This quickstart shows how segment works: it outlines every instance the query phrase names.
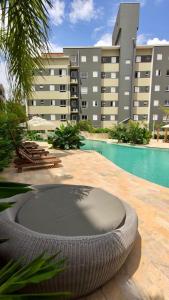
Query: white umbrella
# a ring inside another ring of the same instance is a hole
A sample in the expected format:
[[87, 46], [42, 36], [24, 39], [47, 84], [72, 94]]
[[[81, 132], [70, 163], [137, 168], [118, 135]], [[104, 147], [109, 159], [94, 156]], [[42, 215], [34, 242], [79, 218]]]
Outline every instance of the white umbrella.
[[162, 128], [168, 128], [169, 130], [169, 124], [162, 126]]
[[56, 124], [55, 124], [51, 121], [49, 121], [45, 119], [35, 116], [33, 118], [28, 121], [27, 122], [29, 131], [30, 130], [54, 130], [56, 128]]

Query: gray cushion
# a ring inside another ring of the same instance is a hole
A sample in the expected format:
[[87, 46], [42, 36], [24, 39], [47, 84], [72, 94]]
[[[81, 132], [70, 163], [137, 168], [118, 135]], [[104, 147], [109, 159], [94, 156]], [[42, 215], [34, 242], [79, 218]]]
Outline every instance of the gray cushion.
[[52, 185], [41, 190], [41, 189], [25, 202], [16, 215], [16, 221], [20, 224], [34, 231], [42, 233], [66, 236], [82, 236], [95, 235], [108, 232], [121, 226], [125, 219], [125, 209], [121, 201], [117, 198], [101, 189], [92, 187], [69, 185]]

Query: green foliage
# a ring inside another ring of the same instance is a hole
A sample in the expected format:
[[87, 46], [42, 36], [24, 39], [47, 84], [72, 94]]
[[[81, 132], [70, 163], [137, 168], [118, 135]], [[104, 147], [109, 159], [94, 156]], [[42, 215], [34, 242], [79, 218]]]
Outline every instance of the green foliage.
[[83, 139], [80, 135], [80, 131], [78, 126], [76, 125], [72, 125], [68, 123], [66, 126], [62, 124], [60, 127], [61, 128], [56, 128], [54, 135], [52, 139], [52, 144], [54, 148], [67, 149], [78, 149], [83, 145], [82, 141]]
[[47, 48], [48, 38], [48, 11], [49, 7], [52, 7], [52, 0], [26, 0], [22, 1], [14, 0], [1, 0], [0, 3], [1, 18], [0, 27], [0, 49], [4, 56], [7, 62], [10, 82], [17, 98], [22, 99], [29, 95], [31, 91], [33, 75], [33, 70], [38, 67], [42, 66], [42, 62], [40, 56], [40, 51], [44, 52]]
[[8, 165], [11, 160], [12, 159], [14, 150], [21, 144], [22, 137], [23, 135], [23, 128], [18, 125], [26, 121], [26, 116], [25, 109], [21, 104], [17, 103], [14, 102], [16, 101], [8, 101], [5, 103], [1, 103], [0, 106], [0, 171], [2, 171], [4, 167], [8, 166]]
[[141, 125], [137, 122], [131, 121], [129, 123], [125, 124], [120, 124], [116, 126], [111, 130], [110, 134], [110, 138], [119, 140], [117, 141], [119, 142], [136, 144], [145, 144], [149, 143], [151, 136], [151, 134], [149, 130], [144, 126], [139, 126]]
[[92, 131], [92, 133], [109, 133], [110, 131], [110, 129], [108, 128], [93, 128]]
[[[25, 193], [31, 190], [31, 189], [28, 184], [16, 183], [12, 182], [8, 182], [0, 181], [0, 199], [7, 198], [11, 197], [17, 194]], [[0, 202], [0, 211], [2, 211], [2, 202]]]
[[93, 129], [91, 121], [85, 120], [87, 121], [80, 120], [82, 121], [79, 121], [77, 125], [80, 131], [83, 131], [92, 132], [92, 128]]
[[44, 141], [43, 137], [40, 135], [42, 134], [37, 131], [33, 130], [27, 130], [26, 135], [25, 133], [25, 137], [27, 140], [36, 141]]

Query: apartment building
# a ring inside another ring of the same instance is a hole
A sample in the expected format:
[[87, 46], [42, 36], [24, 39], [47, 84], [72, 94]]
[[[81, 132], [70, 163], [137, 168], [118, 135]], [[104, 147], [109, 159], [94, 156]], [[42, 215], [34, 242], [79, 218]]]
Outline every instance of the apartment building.
[[108, 47], [65, 47], [62, 53], [53, 53], [43, 54], [42, 57], [44, 67], [40, 70], [35, 71], [33, 91], [31, 98], [27, 100], [29, 117], [39, 115], [48, 120], [52, 120], [57, 126], [63, 122], [68, 121], [78, 122], [80, 120], [90, 120], [94, 127], [111, 127], [118, 123], [128, 122], [130, 119], [146, 123], [152, 128], [155, 122], [162, 123], [169, 122], [169, 118], [162, 109], [169, 106], [169, 46], [142, 46], [136, 45], [137, 36], [137, 32], [139, 25], [139, 10], [140, 8], [138, 3], [122, 3], [119, 8], [117, 18], [112, 36], [112, 46]]

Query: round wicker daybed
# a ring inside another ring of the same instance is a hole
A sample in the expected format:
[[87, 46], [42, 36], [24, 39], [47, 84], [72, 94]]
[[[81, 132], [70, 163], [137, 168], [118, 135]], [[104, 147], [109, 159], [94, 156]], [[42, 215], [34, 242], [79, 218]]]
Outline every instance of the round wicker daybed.
[[34, 190], [25, 194], [16, 196], [11, 200], [16, 200], [16, 204], [11, 208], [5, 211], [0, 214], [0, 236], [8, 238], [8, 241], [0, 245], [0, 258], [11, 259], [17, 259], [23, 257], [26, 264], [44, 251], [50, 255], [54, 254], [60, 251], [59, 258], [67, 258], [67, 263], [66, 270], [56, 278], [31, 287], [31, 292], [41, 292], [68, 291], [72, 293], [72, 298], [76, 298], [90, 293], [107, 282], [118, 271], [125, 261], [133, 246], [137, 232], [137, 217], [134, 209], [114, 196], [101, 189], [86, 186], [64, 185], [45, 185], [41, 186], [36, 186]]

